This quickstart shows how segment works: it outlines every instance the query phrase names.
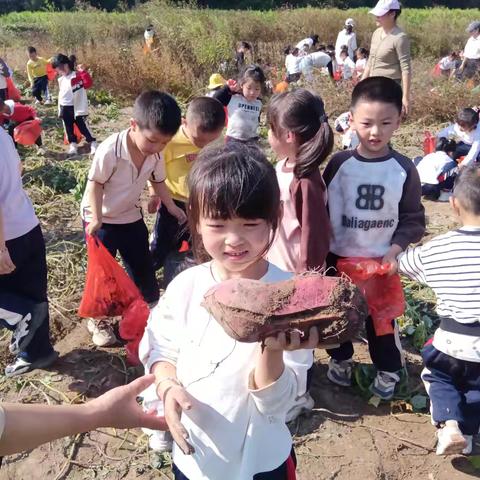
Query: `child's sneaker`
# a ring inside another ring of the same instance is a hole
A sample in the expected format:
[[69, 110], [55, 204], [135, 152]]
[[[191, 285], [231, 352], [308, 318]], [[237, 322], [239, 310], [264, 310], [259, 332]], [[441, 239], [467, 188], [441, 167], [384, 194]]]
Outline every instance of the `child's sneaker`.
[[90, 154], [93, 155], [94, 155], [97, 149], [97, 145], [98, 146], [96, 141], [94, 141], [90, 143]]
[[92, 336], [92, 341], [96, 346], [103, 347], [114, 345], [118, 341], [112, 329], [109, 325], [104, 322], [98, 322], [93, 319], [88, 319], [87, 324], [87, 328], [89, 332]]
[[342, 361], [337, 361], [333, 359], [330, 359], [327, 374], [327, 378], [332, 382], [338, 385], [347, 387], [351, 386], [351, 382], [353, 362], [351, 359]]
[[78, 145], [76, 143], [72, 143], [69, 145], [68, 154], [71, 155], [76, 155], [78, 152]]
[[149, 445], [150, 449], [156, 452], [171, 452], [173, 447], [173, 437], [169, 431], [160, 431], [152, 430], [144, 428], [143, 430], [149, 437]]
[[306, 393], [299, 397], [297, 397], [294, 406], [287, 412], [286, 419], [286, 424], [294, 420], [298, 417], [304, 413], [310, 412], [313, 408], [315, 403], [313, 399], [307, 391]]
[[47, 105], [52, 105], [53, 103], [52, 99], [50, 98], [48, 98], [46, 99], [44, 104]]
[[5, 371], [5, 376], [9, 378], [17, 376], [39, 368], [47, 368], [57, 360], [58, 356], [58, 352], [52, 351], [50, 354], [37, 360], [33, 362], [29, 362], [21, 357], [17, 357], [13, 363], [6, 366]]
[[463, 435], [458, 426], [458, 422], [453, 420], [448, 420], [442, 428], [437, 431], [437, 443], [436, 454], [441, 455], [462, 454], [468, 447], [468, 442]]
[[399, 374], [394, 372], [378, 371], [376, 377], [370, 387], [370, 391], [375, 395], [384, 400], [389, 400], [393, 397], [396, 384], [401, 380]]

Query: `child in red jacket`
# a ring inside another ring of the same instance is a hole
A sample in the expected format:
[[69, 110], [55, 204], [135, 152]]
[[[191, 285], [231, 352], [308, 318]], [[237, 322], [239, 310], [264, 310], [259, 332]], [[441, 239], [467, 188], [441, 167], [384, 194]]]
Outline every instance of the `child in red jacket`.
[[[22, 123], [37, 118], [37, 112], [33, 107], [9, 100], [4, 101], [0, 100], [0, 126], [8, 125], [8, 132], [13, 139], [14, 135], [14, 129]], [[35, 143], [38, 147], [42, 147], [42, 139], [40, 134]]]

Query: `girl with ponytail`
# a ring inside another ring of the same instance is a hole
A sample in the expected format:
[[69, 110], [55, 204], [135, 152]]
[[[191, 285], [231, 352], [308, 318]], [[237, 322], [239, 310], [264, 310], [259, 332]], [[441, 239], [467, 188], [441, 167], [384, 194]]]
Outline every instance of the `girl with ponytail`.
[[97, 145], [96, 140], [92, 135], [87, 125], [86, 120], [88, 116], [88, 100], [83, 76], [75, 70], [76, 57], [72, 55], [71, 57], [61, 54], [57, 54], [52, 60], [52, 65], [58, 73], [59, 90], [58, 101], [59, 116], [62, 120], [69, 145], [69, 154], [77, 154], [78, 150], [77, 139], [74, 128], [76, 126], [80, 132], [85, 138], [90, 145], [90, 153], [94, 155]]
[[[272, 246], [268, 254], [268, 260], [284, 270], [299, 273], [310, 270], [323, 268], [329, 251], [330, 225], [326, 204], [326, 187], [318, 167], [329, 157], [332, 150], [334, 139], [321, 98], [305, 89], [297, 89], [273, 97], [269, 105], [267, 113], [269, 143], [279, 159], [276, 168], [276, 173], [279, 184], [283, 211]], [[287, 421], [291, 421], [304, 411], [313, 408], [313, 400], [308, 393], [307, 378], [304, 378], [304, 388], [295, 406], [287, 415]], [[313, 351], [305, 351], [305, 361], [311, 369], [313, 362]]]

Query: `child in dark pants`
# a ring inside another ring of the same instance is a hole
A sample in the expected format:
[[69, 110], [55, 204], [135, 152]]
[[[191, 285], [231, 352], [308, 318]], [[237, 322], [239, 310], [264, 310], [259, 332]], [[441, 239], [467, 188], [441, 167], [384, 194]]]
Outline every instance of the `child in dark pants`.
[[69, 144], [69, 154], [77, 154], [78, 150], [77, 139], [74, 132], [75, 124], [90, 146], [90, 153], [94, 154], [97, 147], [96, 139], [92, 135], [86, 123], [86, 119], [88, 115], [88, 100], [86, 91], [83, 84], [83, 79], [80, 73], [75, 71], [74, 57], [70, 58], [62, 54], [58, 54], [52, 60], [52, 65], [56, 70], [58, 74], [59, 90], [58, 100], [59, 116], [62, 119]]
[[[205, 97], [199, 97], [192, 100], [189, 105], [185, 117], [180, 128], [176, 134], [163, 150], [166, 172], [166, 185], [176, 205], [185, 212], [188, 199], [188, 192], [186, 184], [186, 178], [198, 154], [202, 148], [218, 139], [222, 132], [225, 122], [225, 114], [222, 104], [216, 99]], [[158, 210], [159, 203], [154, 191], [150, 187], [150, 193], [152, 201], [148, 212], [155, 213], [158, 209], [152, 242], [150, 247], [156, 271], [163, 267], [168, 256], [177, 254], [184, 241], [190, 242], [190, 235], [186, 226], [179, 223], [176, 217], [170, 214], [166, 206], [162, 204]], [[164, 280], [167, 285], [172, 278], [166, 278], [164, 273]]]
[[432, 288], [437, 298], [437, 312], [441, 320], [439, 328], [435, 332], [433, 341], [429, 341], [422, 352], [425, 367], [421, 375], [430, 399], [432, 421], [437, 428], [437, 454], [471, 454], [473, 436], [480, 432], [480, 295], [479, 289], [480, 281], [480, 166], [472, 165], [462, 169], [456, 179], [450, 204], [462, 224], [460, 228], [435, 238], [424, 245], [408, 250], [398, 258], [398, 268], [400, 272], [415, 280]]
[[[15, 332], [11, 348], [12, 353], [18, 352], [15, 360], [5, 368], [5, 376], [11, 377], [25, 373], [34, 369], [47, 367], [55, 361], [58, 355], [53, 349], [49, 336], [49, 318], [47, 304], [47, 271], [45, 247], [43, 236], [31, 203], [23, 189], [20, 171], [20, 160], [11, 139], [5, 131], [0, 128], [0, 290], [0, 325], [13, 330], [12, 318], [19, 315], [25, 317], [29, 313], [23, 310], [26, 305], [40, 305], [35, 315], [35, 332], [28, 342], [22, 341], [23, 334]], [[28, 330], [32, 325], [24, 325]], [[18, 344], [14, 345], [18, 338]]]
[[[425, 229], [425, 218], [421, 198], [421, 185], [417, 171], [412, 161], [389, 148], [391, 137], [400, 124], [402, 105], [402, 89], [396, 82], [385, 77], [371, 77], [357, 84], [352, 93], [351, 114], [350, 123], [357, 133], [360, 144], [355, 150], [346, 150], [335, 155], [325, 169], [324, 178], [328, 191], [328, 205], [333, 234], [330, 244], [330, 266], [339, 257], [381, 258], [383, 264], [391, 264], [391, 272], [395, 271], [395, 259], [410, 243], [420, 241]], [[398, 328], [393, 318], [391, 334], [376, 336], [372, 320], [367, 319], [367, 334], [372, 360], [377, 370], [376, 378], [370, 387], [372, 393], [385, 400], [392, 398], [403, 364], [403, 355], [398, 335]], [[350, 341], [336, 349], [328, 350], [331, 358], [327, 375], [332, 382], [344, 386], [351, 385], [353, 347]]]
[[[128, 272], [141, 292], [146, 302], [152, 304], [159, 300], [159, 290], [148, 245], [148, 231], [143, 219], [140, 204], [140, 196], [149, 180], [154, 191], [171, 214], [182, 224], [186, 218], [185, 213], [175, 205], [165, 184], [165, 170], [163, 158], [160, 153], [178, 130], [181, 122], [181, 112], [175, 100], [170, 95], [157, 91], [145, 91], [135, 101], [133, 116], [128, 129], [112, 135], [101, 144], [94, 157], [88, 177], [88, 183], [81, 204], [81, 213], [88, 235], [97, 235], [113, 256], [119, 251]], [[90, 319], [87, 325], [94, 343], [99, 346], [110, 345], [116, 341], [112, 329], [102, 322], [96, 322]]]

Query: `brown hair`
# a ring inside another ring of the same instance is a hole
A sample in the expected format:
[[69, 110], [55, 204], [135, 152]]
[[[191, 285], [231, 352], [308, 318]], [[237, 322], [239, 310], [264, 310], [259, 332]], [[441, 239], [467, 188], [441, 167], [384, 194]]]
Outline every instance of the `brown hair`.
[[333, 149], [334, 137], [325, 112], [323, 100], [318, 96], [305, 89], [297, 89], [291, 92], [286, 92], [273, 97], [268, 107], [267, 120], [276, 137], [283, 132], [289, 131], [295, 134], [298, 144], [298, 150], [294, 170], [295, 177], [299, 179], [310, 176], [328, 157]]
[[280, 192], [274, 168], [261, 151], [256, 147], [250, 147], [240, 144], [226, 144], [221, 146], [212, 146], [204, 149], [194, 163], [187, 180], [189, 193], [188, 212], [189, 229], [192, 235], [194, 254], [198, 261], [207, 261], [209, 257], [197, 232], [199, 222], [201, 217], [206, 217], [226, 220], [235, 217], [250, 219], [265, 219], [273, 231], [263, 256], [270, 247], [279, 222], [280, 200]]

